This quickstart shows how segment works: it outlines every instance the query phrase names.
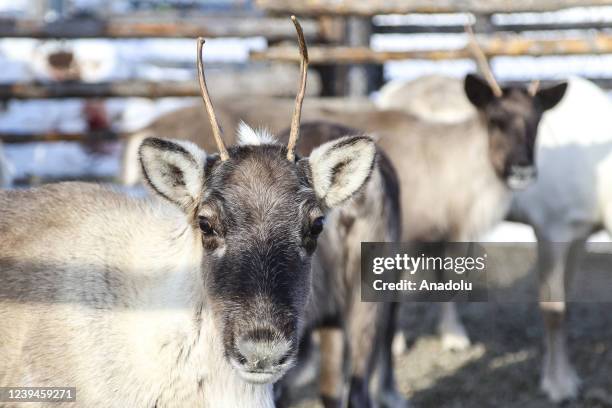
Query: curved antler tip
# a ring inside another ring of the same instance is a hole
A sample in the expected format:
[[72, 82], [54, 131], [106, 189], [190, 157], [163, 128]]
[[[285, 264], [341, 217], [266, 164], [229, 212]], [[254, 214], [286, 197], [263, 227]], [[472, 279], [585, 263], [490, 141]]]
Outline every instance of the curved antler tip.
[[291, 15], [291, 20], [295, 22], [297, 19], [298, 18], [294, 15]]

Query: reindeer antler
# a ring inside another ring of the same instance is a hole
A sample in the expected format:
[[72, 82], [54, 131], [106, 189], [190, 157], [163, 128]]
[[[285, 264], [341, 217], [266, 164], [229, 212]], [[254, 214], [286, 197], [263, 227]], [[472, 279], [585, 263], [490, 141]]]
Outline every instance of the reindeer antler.
[[297, 18], [293, 15], [291, 19], [296, 28], [301, 59], [300, 66], [301, 75], [299, 89], [296, 97], [294, 110], [291, 123], [290, 134], [287, 149], [287, 159], [292, 162], [295, 160], [295, 156], [294, 151], [299, 135], [301, 112], [306, 87], [308, 63], [308, 52], [302, 28]]
[[222, 138], [222, 133], [217, 121], [213, 106], [207, 89], [204, 72], [204, 66], [202, 58], [202, 49], [205, 42], [204, 38], [200, 37], [197, 40], [197, 63], [199, 84], [201, 93], [206, 109], [208, 113], [215, 141], [219, 150], [220, 157], [223, 162], [229, 158], [228, 153]]
[[493, 92], [496, 97], [501, 97], [503, 94], [502, 90], [496, 80], [490, 66], [484, 53], [480, 47], [475, 36], [471, 26], [466, 24], [465, 31], [469, 39], [470, 47], [478, 65]]

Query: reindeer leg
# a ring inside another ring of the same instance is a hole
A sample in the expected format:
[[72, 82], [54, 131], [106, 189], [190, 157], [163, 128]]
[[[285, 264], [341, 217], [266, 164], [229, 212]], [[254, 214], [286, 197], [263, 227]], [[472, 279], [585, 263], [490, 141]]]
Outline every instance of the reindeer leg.
[[408, 401], [398, 392], [395, 380], [393, 358], [393, 345], [396, 328], [399, 303], [389, 303], [381, 305], [380, 322], [380, 338], [378, 342], [379, 346], [378, 357], [378, 366], [379, 386], [377, 399], [380, 408], [405, 408], [409, 407]]
[[453, 302], [445, 302], [440, 304], [441, 308], [440, 310], [441, 314], [438, 329], [441, 338], [443, 350], [458, 351], [467, 349], [471, 343], [468, 334], [459, 317], [456, 308], [456, 304]]
[[369, 390], [369, 381], [375, 358], [377, 349], [376, 344], [378, 327], [377, 320], [380, 315], [379, 311], [383, 304], [361, 302], [360, 297], [355, 295], [347, 319], [347, 330], [350, 360], [351, 374], [349, 390], [349, 407], [354, 408], [368, 408], [372, 407], [372, 402]]
[[[440, 304], [440, 319], [438, 325], [438, 331], [441, 338], [442, 346], [443, 350], [458, 351], [467, 349], [471, 343], [468, 334], [459, 317], [457, 311], [455, 302], [444, 302]], [[432, 247], [429, 251], [431, 256], [445, 256], [445, 243], [441, 242], [437, 247]], [[437, 276], [439, 281], [444, 281], [444, 271], [437, 271]]]
[[344, 354], [344, 344], [345, 342], [342, 330], [337, 328], [327, 328], [319, 330], [320, 336], [321, 372], [320, 376], [319, 389], [321, 401], [325, 408], [338, 408], [342, 407], [342, 400], [344, 384], [345, 383], [343, 366]]
[[553, 402], [558, 402], [575, 398], [578, 394], [580, 382], [576, 373], [569, 360], [567, 349], [565, 329], [566, 303], [566, 268], [569, 272], [574, 269], [577, 255], [584, 244], [584, 240], [560, 242], [552, 242], [544, 238], [538, 237], [539, 289], [540, 306], [545, 326], [545, 353], [542, 371], [541, 388]]

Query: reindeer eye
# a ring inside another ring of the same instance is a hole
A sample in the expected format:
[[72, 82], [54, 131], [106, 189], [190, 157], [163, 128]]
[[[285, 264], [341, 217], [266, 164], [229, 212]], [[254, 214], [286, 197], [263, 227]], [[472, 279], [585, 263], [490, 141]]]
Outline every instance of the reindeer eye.
[[325, 222], [325, 217], [321, 216], [322, 217], [317, 217], [313, 222], [311, 226], [310, 233], [314, 236], [318, 236], [323, 230]]
[[199, 226], [204, 235], [209, 236], [217, 235], [216, 234], [216, 232], [212, 226], [210, 222], [206, 217], [200, 216], [199, 219]]

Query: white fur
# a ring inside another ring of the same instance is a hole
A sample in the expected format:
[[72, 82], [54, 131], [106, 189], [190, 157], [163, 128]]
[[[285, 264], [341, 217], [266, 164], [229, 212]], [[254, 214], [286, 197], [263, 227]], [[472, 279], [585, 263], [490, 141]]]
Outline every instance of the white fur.
[[[194, 144], [190, 142], [174, 140], [172, 142], [178, 145], [187, 151], [188, 156], [180, 152], [162, 149], [143, 143], [140, 149], [141, 162], [147, 176], [154, 189], [159, 191], [174, 202], [185, 209], [197, 201], [201, 193], [204, 179], [204, 169], [205, 153]], [[181, 171], [184, 185], [174, 183], [172, 177], [168, 174], [169, 170], [174, 167], [178, 168]]]
[[[338, 205], [352, 196], [365, 183], [371, 172], [376, 153], [375, 143], [369, 138], [363, 138], [350, 145], [339, 146], [351, 138], [345, 137], [340, 139], [326, 143], [313, 150], [309, 158], [313, 181], [313, 185], [316, 195], [330, 208]], [[334, 175], [333, 171], [335, 167], [344, 162], [343, 168]]]
[[612, 227], [611, 220], [605, 220], [604, 215], [612, 202], [612, 172], [610, 172], [612, 164], [612, 103], [604, 92], [588, 81], [578, 78], [572, 78], [565, 96], [558, 106], [545, 114], [538, 133], [536, 158], [539, 177], [533, 185], [515, 196], [513, 211], [529, 219], [531, 223], [539, 228], [549, 229], [551, 224], [577, 225], [581, 233], [585, 225], [607, 224], [608, 228]]
[[466, 120], [476, 114], [476, 110], [464, 94], [462, 81], [456, 78], [437, 75], [426, 75], [410, 81], [395, 80], [390, 82], [381, 88], [375, 104], [380, 109], [405, 111], [425, 121], [441, 123], [458, 123]]
[[134, 186], [142, 181], [141, 166], [138, 158], [140, 146], [145, 138], [152, 136], [152, 132], [148, 130], [143, 130], [132, 135], [125, 141], [122, 154], [122, 163], [121, 174], [118, 181], [123, 185], [128, 186]]
[[237, 133], [240, 146], [241, 145], [256, 145], [271, 144], [275, 144], [278, 142], [269, 130], [265, 128], [260, 128], [255, 130], [243, 121], [241, 121], [238, 126]]
[[[75, 198], [74, 203], [92, 201], [86, 212], [66, 202], [61, 209], [69, 216], [61, 228], [39, 233], [26, 244], [9, 244], [0, 237], [0, 248], [5, 256], [14, 256], [21, 263], [15, 268], [0, 261], [4, 285], [19, 284], [11, 278], [23, 274], [28, 266], [40, 264], [57, 265], [62, 267], [31, 270], [27, 272], [42, 275], [28, 291], [52, 294], [53, 302], [15, 302], [5, 287], [0, 287], [0, 320], [10, 325], [0, 328], [0, 354], [4, 360], [0, 367], [0, 386], [18, 385], [73, 386], [78, 390], [76, 407], [141, 407], [270, 408], [274, 406], [271, 386], [246, 383], [224, 358], [221, 333], [215, 322], [214, 312], [206, 300], [201, 270], [203, 251], [199, 234], [193, 233], [187, 217], [175, 206], [111, 196], [100, 187], [83, 185], [79, 196], [73, 191], [65, 195]], [[201, 325], [196, 324], [195, 314], [201, 308]]]
[[[565, 257], [566, 251], [559, 251], [559, 246], [569, 247], [572, 242], [582, 243], [594, 228], [604, 226], [612, 233], [612, 119], [612, 104], [606, 94], [591, 82], [578, 78], [571, 78], [564, 98], [557, 106], [545, 114], [538, 133], [536, 159], [539, 174], [534, 185], [515, 195], [511, 211], [514, 217], [526, 221], [534, 227], [540, 243], [540, 251], [548, 249], [554, 256], [543, 266], [540, 274], [560, 269], [559, 280], [568, 272], [570, 266]], [[576, 396], [579, 382], [566, 351], [564, 333], [550, 328], [547, 337], [541, 387], [553, 401], [558, 401]], [[559, 312], [566, 309], [557, 304]], [[543, 311], [548, 307], [543, 302]]]

